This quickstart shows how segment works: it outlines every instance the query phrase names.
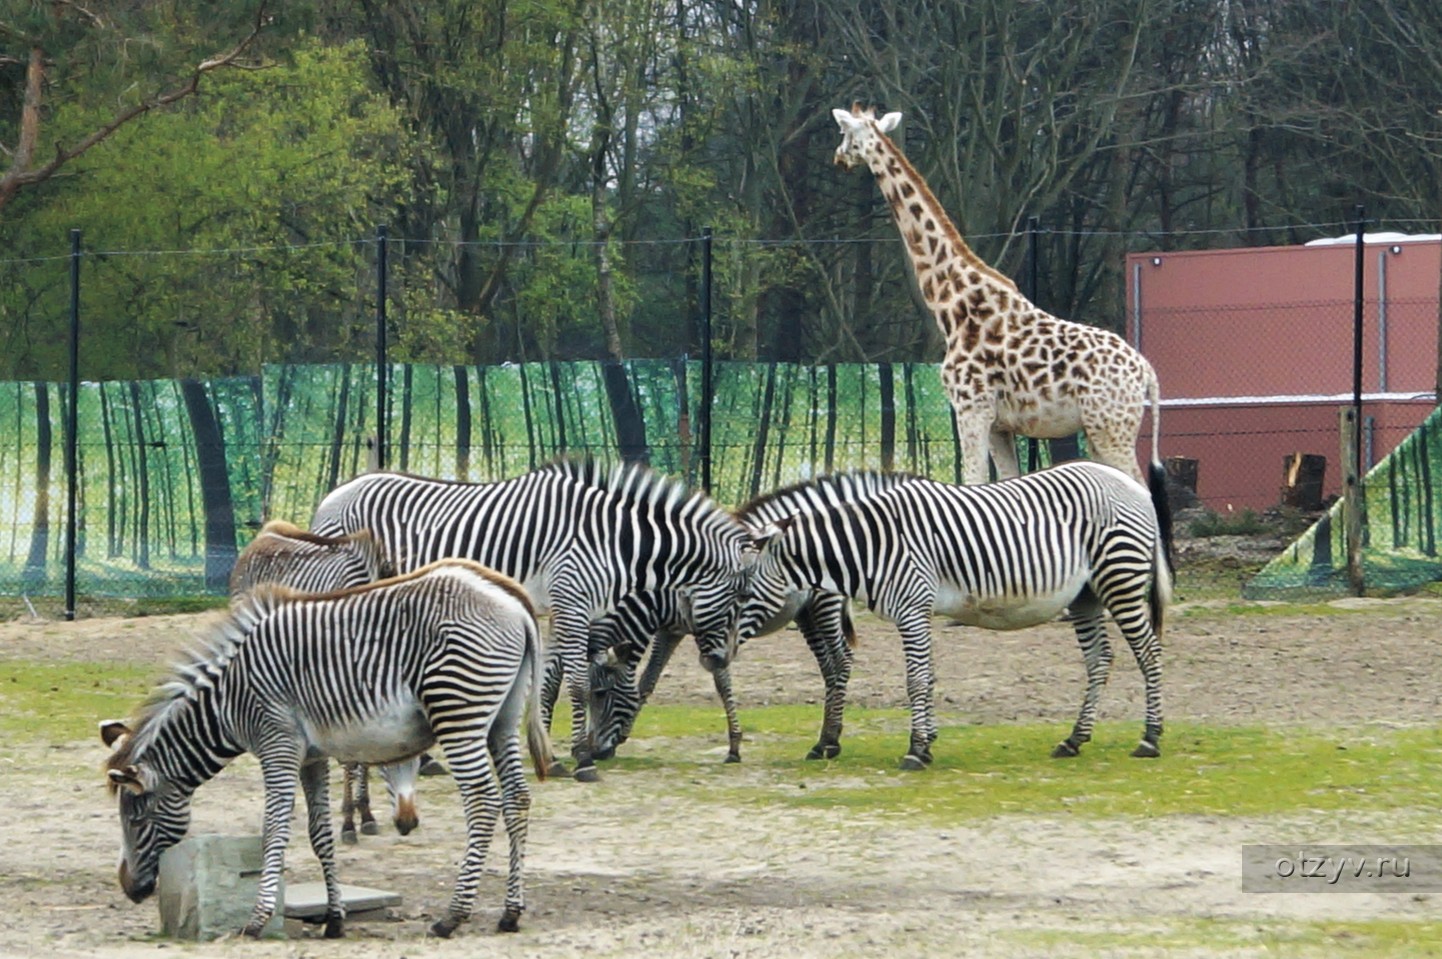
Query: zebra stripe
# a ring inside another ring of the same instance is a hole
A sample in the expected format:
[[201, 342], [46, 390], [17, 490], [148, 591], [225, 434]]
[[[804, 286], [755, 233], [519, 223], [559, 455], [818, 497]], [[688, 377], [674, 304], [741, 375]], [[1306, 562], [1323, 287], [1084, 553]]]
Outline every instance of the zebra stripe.
[[798, 590], [811, 589], [851, 596], [897, 626], [902, 638], [912, 722], [910, 749], [902, 765], [916, 769], [930, 762], [936, 731], [932, 693], [931, 618], [938, 613], [985, 629], [1017, 629], [1045, 622], [1069, 612], [1087, 668], [1087, 688], [1074, 730], [1053, 754], [1074, 755], [1091, 736], [1099, 693], [1108, 676], [1112, 655], [1102, 618], [1109, 612], [1135, 655], [1146, 686], [1145, 733], [1133, 755], [1156, 756], [1162, 730], [1159, 635], [1170, 594], [1170, 521], [1161, 466], [1152, 464], [1149, 492], [1119, 470], [1093, 462], [1075, 462], [991, 485], [962, 487], [917, 478], [876, 496], [805, 513], [774, 525], [757, 566], [755, 595], [742, 614], [741, 637], [757, 633]]
[[[613, 612], [592, 624], [589, 648], [592, 656], [592, 704], [597, 758], [606, 759], [628, 738], [636, 717], [683, 636], [691, 630], [685, 607], [676, 596], [663, 592], [635, 593], [624, 598]], [[758, 627], [756, 635], [777, 632], [795, 620], [816, 660], [825, 685], [823, 725], [817, 742], [807, 754], [808, 760], [839, 756], [846, 687], [849, 681], [855, 636], [847, 599], [839, 595], [797, 589], [769, 621]], [[824, 476], [769, 492], [736, 511], [737, 519], [755, 533], [798, 512], [819, 509], [872, 497], [916, 478], [902, 473], [855, 472]], [[726, 714], [728, 737], [727, 763], [739, 761], [742, 736], [728, 670], [716, 670], [713, 677]], [[649, 642], [651, 650], [638, 688], [634, 672]], [[548, 671], [547, 682], [559, 681]]]
[[408, 575], [335, 593], [301, 594], [284, 587], [260, 585], [240, 600], [208, 640], [142, 708], [133, 730], [121, 723], [102, 726], [102, 739], [114, 749], [107, 763], [109, 784], [117, 794], [123, 835], [120, 883], [137, 903], [154, 891], [160, 854], [188, 829], [192, 793], [244, 751], [258, 756], [265, 788], [264, 860], [256, 904], [244, 932], [257, 937], [273, 913], [298, 783], [305, 792], [310, 843], [322, 866], [328, 894], [326, 936], [341, 936], [344, 918], [330, 826], [326, 756], [346, 762], [388, 763], [414, 756], [437, 742], [444, 746], [460, 791], [467, 824], [467, 848], [447, 914], [431, 931], [446, 936], [471, 914], [479, 875], [498, 816], [504, 815], [512, 852], [501, 928], [514, 929], [524, 908], [522, 873], [530, 799], [522, 768], [518, 728], [529, 696], [528, 748], [539, 775], [552, 760], [538, 703], [542, 663], [539, 632], [529, 601], [519, 585], [472, 562], [448, 560]]
[[[481, 485], [429, 479], [398, 473], [363, 474], [327, 495], [312, 518], [312, 529], [332, 535], [369, 527], [396, 550], [398, 567], [404, 570], [451, 555], [476, 560], [523, 583], [541, 613], [551, 613], [551, 655], [556, 657], [571, 698], [577, 778], [595, 778], [587, 720], [589, 693], [587, 633], [591, 619], [612, 609], [627, 593], [669, 589], [684, 593], [707, 669], [725, 668], [734, 652], [739, 601], [750, 575], [742, 560], [751, 538], [729, 514], [704, 495], [637, 464], [608, 468], [589, 461], [562, 460], [510, 480]], [[547, 722], [560, 681], [555, 682], [545, 704]]]
[[[269, 520], [238, 556], [228, 582], [232, 601], [261, 583], [284, 585], [303, 592], [328, 592], [361, 585], [395, 575], [395, 569], [382, 543], [366, 528], [337, 537], [316, 535], [283, 520]], [[343, 770], [341, 841], [352, 845], [359, 839], [355, 821], [359, 815], [362, 833], [373, 834], [377, 831], [369, 800], [369, 769], [364, 764], [345, 764]], [[415, 781], [423, 758], [416, 758], [380, 767], [392, 805], [393, 820], [399, 832], [407, 835], [418, 823], [415, 807]]]

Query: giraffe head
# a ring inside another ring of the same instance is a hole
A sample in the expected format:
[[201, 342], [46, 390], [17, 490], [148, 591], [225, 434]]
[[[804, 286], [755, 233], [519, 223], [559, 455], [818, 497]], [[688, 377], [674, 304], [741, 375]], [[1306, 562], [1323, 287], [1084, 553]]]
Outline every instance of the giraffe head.
[[850, 171], [858, 165], [867, 165], [883, 135], [889, 133], [897, 127], [902, 115], [898, 112], [887, 113], [878, 120], [870, 108], [864, 109], [857, 103], [849, 111], [837, 108], [831, 111], [842, 133], [842, 141], [835, 151], [834, 163]]

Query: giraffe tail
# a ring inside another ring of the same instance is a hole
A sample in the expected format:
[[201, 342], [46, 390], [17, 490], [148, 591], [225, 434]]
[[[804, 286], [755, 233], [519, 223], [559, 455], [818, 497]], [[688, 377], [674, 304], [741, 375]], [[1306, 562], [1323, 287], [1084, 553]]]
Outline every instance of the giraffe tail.
[[1164, 468], [1154, 461], [1149, 468], [1149, 489], [1157, 519], [1158, 539], [1154, 549], [1153, 569], [1155, 578], [1148, 599], [1153, 628], [1159, 638], [1162, 634], [1165, 610], [1171, 601], [1174, 576], [1173, 547], [1173, 520], [1166, 488], [1166, 474]]
[[1151, 369], [1148, 386], [1148, 396], [1151, 412], [1152, 435], [1151, 440], [1151, 464], [1156, 465], [1160, 464], [1160, 393], [1159, 380], [1154, 371]]

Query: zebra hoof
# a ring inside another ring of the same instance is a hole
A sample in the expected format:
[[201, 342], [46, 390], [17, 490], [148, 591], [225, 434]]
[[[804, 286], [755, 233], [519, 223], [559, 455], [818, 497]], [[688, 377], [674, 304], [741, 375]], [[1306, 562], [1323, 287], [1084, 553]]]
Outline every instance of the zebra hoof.
[[360, 832], [365, 835], [374, 836], [379, 834], [379, 827], [375, 821], [361, 823]]
[[616, 753], [615, 747], [607, 747], [598, 749], [593, 752], [593, 759], [596, 761], [608, 761], [614, 757]]
[[449, 918], [438, 920], [431, 925], [428, 934], [433, 937], [448, 939], [459, 925], [459, 921]]
[[557, 779], [568, 778], [571, 774], [567, 766], [559, 760], [552, 763], [547, 772], [548, 777]]
[[497, 925], [498, 932], [514, 933], [519, 931], [520, 911], [508, 908], [504, 912]]
[[1059, 759], [1066, 758], [1073, 758], [1079, 756], [1079, 746], [1073, 744], [1069, 741], [1063, 741], [1056, 746], [1051, 753], [1051, 757]]
[[1146, 740], [1142, 740], [1130, 755], [1136, 758], [1158, 758], [1161, 754], [1159, 747], [1156, 743], [1150, 742]]
[[339, 917], [332, 917], [326, 919], [323, 935], [325, 939], [335, 939], [344, 938], [344, 926], [343, 919]]
[[921, 771], [927, 768], [927, 764], [925, 760], [913, 754], [906, 754], [900, 761], [899, 768], [904, 771]]
[[735, 752], [729, 752], [724, 760], [724, 763], [728, 764], [741, 763], [741, 756]]
[[258, 923], [252, 920], [242, 929], [241, 933], [244, 937], [252, 939], [260, 939], [264, 931], [265, 923]]
[[344, 828], [341, 833], [341, 840], [344, 845], [355, 845], [358, 841], [358, 836], [355, 828]]
[[576, 768], [574, 775], [574, 779], [579, 782], [595, 782], [599, 781], [599, 772], [593, 764]]

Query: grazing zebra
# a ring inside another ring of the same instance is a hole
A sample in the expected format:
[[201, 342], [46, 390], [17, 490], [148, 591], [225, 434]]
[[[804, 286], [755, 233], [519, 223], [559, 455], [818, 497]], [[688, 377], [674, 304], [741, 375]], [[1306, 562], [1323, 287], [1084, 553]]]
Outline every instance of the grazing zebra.
[[1068, 609], [1084, 656], [1088, 682], [1081, 710], [1071, 735], [1054, 749], [1054, 756], [1074, 756], [1091, 736], [1099, 693], [1108, 676], [1113, 654], [1105, 632], [1104, 615], [1110, 612], [1135, 655], [1145, 683], [1145, 728], [1133, 756], [1158, 756], [1162, 730], [1159, 637], [1170, 592], [1170, 516], [1160, 464], [1152, 463], [1149, 491], [1117, 469], [1095, 462], [1074, 462], [985, 486], [958, 486], [917, 479], [869, 499], [799, 514], [774, 526], [757, 562], [755, 592], [742, 615], [741, 638], [755, 634], [799, 590], [816, 589], [851, 596], [896, 625], [902, 637], [912, 733], [902, 768], [919, 769], [929, 763], [936, 730], [932, 699], [931, 620], [934, 614], [949, 615], [964, 624], [1005, 631], [1040, 624]]
[[[315, 535], [281, 519], [268, 521], [238, 556], [229, 578], [229, 591], [233, 602], [260, 583], [273, 583], [312, 593], [330, 592], [365, 584], [395, 575], [395, 569], [382, 543], [366, 528], [336, 537]], [[341, 839], [351, 845], [358, 841], [356, 817], [360, 818], [360, 831], [371, 836], [378, 832], [369, 800], [369, 772], [364, 764], [343, 765], [342, 822]], [[393, 820], [400, 834], [407, 835], [419, 823], [415, 805], [416, 776], [426, 757], [420, 757], [380, 768], [392, 803]]]
[[259, 759], [265, 787], [263, 862], [256, 905], [243, 933], [257, 937], [273, 914], [298, 783], [305, 793], [310, 844], [320, 860], [327, 890], [326, 937], [342, 936], [344, 912], [335, 866], [328, 797], [327, 756], [346, 762], [387, 763], [413, 757], [437, 742], [444, 747], [460, 792], [467, 825], [467, 848], [446, 915], [431, 927], [434, 934], [448, 937], [471, 913], [480, 873], [498, 816], [503, 814], [511, 845], [502, 930], [515, 930], [524, 905], [522, 874], [530, 801], [518, 740], [522, 714], [529, 701], [528, 748], [539, 777], [553, 760], [538, 704], [542, 662], [539, 631], [528, 597], [517, 583], [470, 561], [452, 559], [397, 578], [329, 594], [302, 594], [283, 586], [261, 585], [239, 600], [228, 617], [142, 708], [135, 724], [103, 723], [102, 739], [113, 750], [106, 764], [109, 786], [117, 794], [122, 832], [119, 884], [136, 903], [155, 891], [160, 854], [179, 840], [189, 827], [191, 795], [233, 759], [249, 751]]
[[[596, 758], [607, 759], [628, 737], [636, 717], [689, 626], [683, 605], [666, 592], [627, 595], [613, 612], [591, 624], [592, 694]], [[770, 620], [757, 629], [757, 635], [777, 632], [795, 620], [815, 658], [825, 685], [824, 714], [820, 738], [807, 754], [808, 760], [839, 756], [846, 689], [849, 680], [855, 636], [848, 598], [809, 589], [796, 589]], [[736, 517], [753, 532], [805, 510], [819, 509], [874, 496], [915, 478], [905, 473], [852, 472], [824, 476], [766, 493], [737, 510]], [[729, 745], [726, 762], [739, 762], [742, 736], [728, 670], [714, 671], [715, 686], [726, 713]], [[638, 686], [633, 674], [653, 634], [644, 672]]]
[[[528, 590], [539, 613], [551, 612], [551, 655], [558, 658], [572, 704], [573, 750], [578, 780], [596, 779], [587, 723], [589, 692], [587, 633], [591, 619], [611, 609], [627, 593], [672, 589], [684, 594], [706, 669], [725, 668], [735, 648], [739, 599], [749, 583], [750, 537], [729, 513], [702, 494], [635, 463], [609, 469], [590, 461], [560, 460], [511, 480], [480, 484], [445, 481], [387, 472], [362, 474], [325, 496], [312, 519], [312, 529], [331, 535], [368, 527], [393, 549], [402, 570], [451, 555], [473, 559], [516, 579]], [[548, 723], [555, 698], [542, 698]]]

